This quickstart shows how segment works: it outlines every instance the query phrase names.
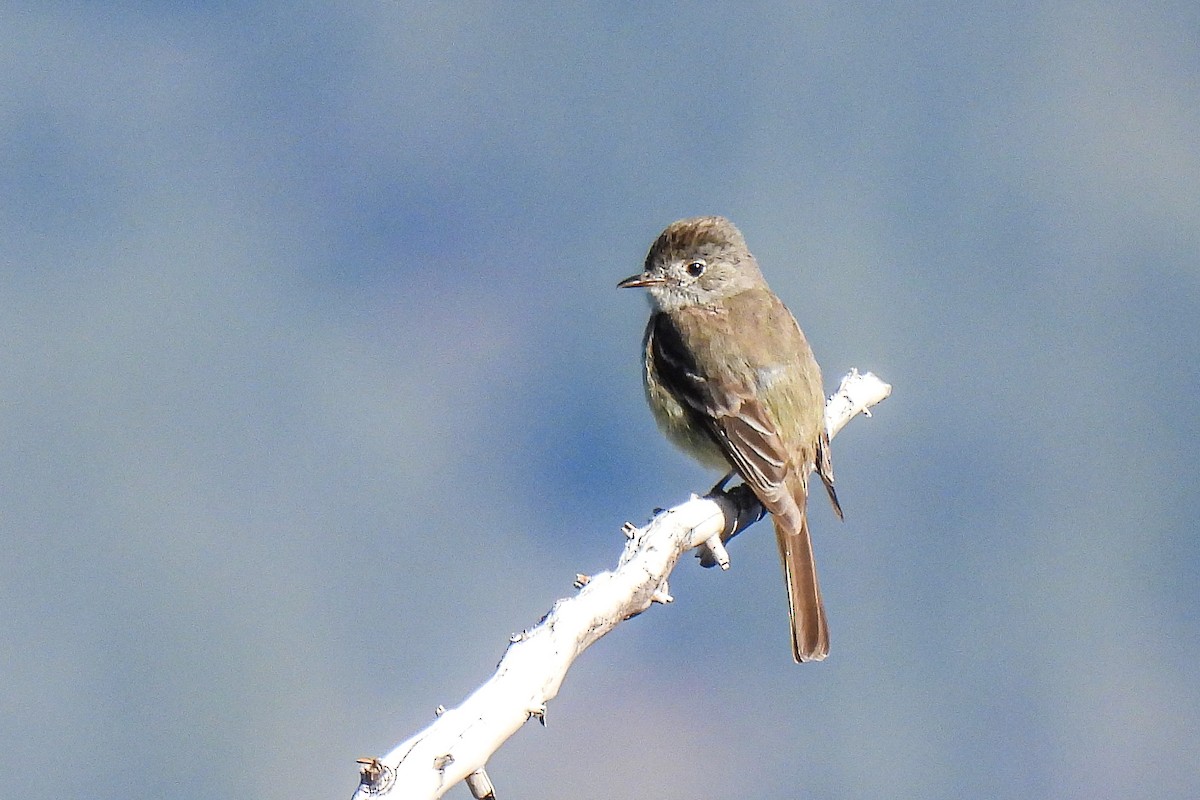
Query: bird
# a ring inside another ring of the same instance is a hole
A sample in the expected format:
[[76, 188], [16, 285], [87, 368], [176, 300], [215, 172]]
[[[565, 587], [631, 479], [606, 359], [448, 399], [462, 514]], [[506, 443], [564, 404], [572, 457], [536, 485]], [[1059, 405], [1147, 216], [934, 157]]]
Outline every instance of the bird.
[[643, 336], [643, 381], [647, 402], [660, 429], [671, 442], [703, 464], [726, 472], [717, 489], [737, 473], [772, 517], [787, 586], [793, 657], [797, 663], [823, 660], [829, 652], [828, 627], [817, 574], [807, 516], [809, 476], [816, 471], [839, 519], [844, 516], [836, 494], [820, 369], [807, 340], [791, 312], [770, 289], [739, 228], [722, 216], [703, 216], [674, 221], [652, 242], [641, 272], [617, 283], [619, 288], [647, 288], [653, 308]]

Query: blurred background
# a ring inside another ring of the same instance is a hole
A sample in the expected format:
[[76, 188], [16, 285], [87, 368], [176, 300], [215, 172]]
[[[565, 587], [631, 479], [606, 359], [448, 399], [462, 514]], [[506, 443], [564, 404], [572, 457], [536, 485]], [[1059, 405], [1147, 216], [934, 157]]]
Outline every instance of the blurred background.
[[710, 212], [732, 217], [812, 340], [830, 391], [852, 366], [894, 383], [893, 397], [839, 435], [833, 449], [846, 523], [817, 501], [812, 525], [834, 642], [829, 660], [801, 667], [790, 663], [783, 581], [768, 524], [737, 539], [728, 574], [683, 563], [670, 584], [677, 602], [628, 622], [580, 658], [542, 727], [522, 729], [489, 765], [502, 797], [1194, 798], [1200, 784], [1200, 579], [1197, 358], [1200, 353], [1200, 7], [1194, 3], [842, 4], [593, 4], [376, 3], [9, 3], [0, 12], [0, 537], [0, 779], [7, 797], [350, 797], [359, 756], [384, 753], [489, 677], [511, 633], [534, 624], [579, 573], [612, 568], [624, 542], [618, 526], [708, 487], [714, 479], [657, 435], [641, 395], [638, 356], [646, 299], [615, 289], [670, 220]]

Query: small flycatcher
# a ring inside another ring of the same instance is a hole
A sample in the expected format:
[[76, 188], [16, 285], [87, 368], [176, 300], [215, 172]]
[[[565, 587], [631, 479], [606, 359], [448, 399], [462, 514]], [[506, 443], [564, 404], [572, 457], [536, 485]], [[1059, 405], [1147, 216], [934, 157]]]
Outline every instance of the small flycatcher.
[[647, 287], [654, 306], [644, 337], [644, 382], [647, 399], [658, 425], [672, 442], [704, 464], [738, 473], [772, 515], [788, 588], [793, 654], [797, 662], [822, 660], [829, 652], [829, 638], [806, 516], [808, 478], [815, 468], [839, 517], [843, 516], [834, 489], [821, 372], [804, 335], [789, 310], [769, 288], [740, 231], [726, 218], [711, 216], [677, 221], [668, 226], [651, 246], [642, 273], [619, 282], [618, 287]]

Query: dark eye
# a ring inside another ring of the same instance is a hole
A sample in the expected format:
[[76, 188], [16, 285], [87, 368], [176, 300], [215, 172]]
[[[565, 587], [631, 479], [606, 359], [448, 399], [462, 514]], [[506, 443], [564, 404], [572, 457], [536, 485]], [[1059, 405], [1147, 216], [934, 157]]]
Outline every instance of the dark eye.
[[693, 277], [698, 277], [702, 275], [706, 268], [706, 263], [702, 260], [694, 260], [686, 265], [686, 270], [689, 275]]

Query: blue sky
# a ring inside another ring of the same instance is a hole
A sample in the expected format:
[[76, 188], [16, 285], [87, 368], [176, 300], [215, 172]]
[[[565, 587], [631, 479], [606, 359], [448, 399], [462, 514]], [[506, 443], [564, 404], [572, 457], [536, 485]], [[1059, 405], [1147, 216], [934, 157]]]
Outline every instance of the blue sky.
[[614, 284], [637, 270], [653, 237], [674, 218], [713, 212], [732, 217], [811, 339], [831, 390], [849, 367], [874, 370], [896, 387], [873, 419], [853, 422], [833, 446], [845, 524], [818, 503], [812, 522], [834, 644], [828, 661], [798, 668], [789, 659], [784, 591], [768, 526], [738, 538], [728, 574], [683, 565], [671, 583], [676, 602], [631, 621], [581, 658], [541, 728], [520, 731], [489, 768], [504, 795], [555, 798], [571, 785], [612, 797], [1191, 798], [1200, 782], [1200, 561], [1195, 360], [1200, 348], [1199, 11], [1190, 3], [844, 5], [597, 4], [585, 7], [379, 3], [325, 4], [13, 4], [0, 12], [0, 260], [0, 415], [5, 557], [0, 560], [0, 672], [5, 678], [0, 769], [9, 793], [119, 798], [158, 788], [178, 798], [349, 796], [357, 756], [382, 753], [488, 677], [510, 633], [533, 624], [581, 573], [612, 567], [622, 544], [619, 527], [714, 480], [659, 438], [641, 397], [637, 359], [646, 302]]

